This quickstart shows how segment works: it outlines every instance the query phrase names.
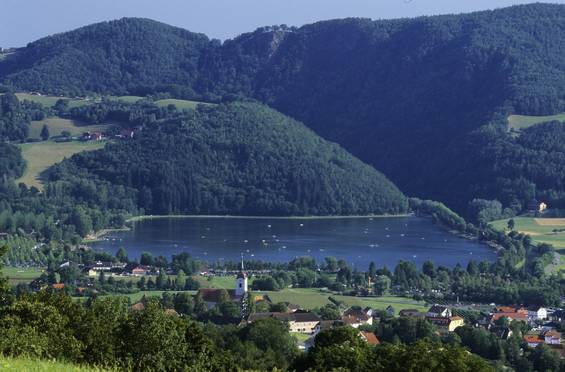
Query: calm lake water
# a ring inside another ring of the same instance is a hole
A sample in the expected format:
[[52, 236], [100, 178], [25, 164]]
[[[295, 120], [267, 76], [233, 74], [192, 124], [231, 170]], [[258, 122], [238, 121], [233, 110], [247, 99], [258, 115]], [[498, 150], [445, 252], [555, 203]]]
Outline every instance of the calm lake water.
[[111, 234], [106, 240], [91, 245], [96, 249], [114, 253], [122, 246], [126, 249], [130, 258], [137, 258], [145, 251], [169, 257], [179, 252], [188, 252], [194, 257], [211, 262], [217, 260], [239, 261], [242, 253], [246, 260], [260, 260], [274, 262], [287, 262], [296, 257], [308, 255], [322, 261], [325, 256], [333, 256], [344, 259], [359, 269], [366, 269], [372, 260], [379, 266], [386, 265], [391, 269], [400, 260], [414, 260], [419, 267], [426, 260], [432, 260], [438, 265], [455, 266], [458, 262], [465, 265], [470, 260], [494, 260], [497, 254], [485, 245], [459, 238], [435, 226], [430, 219], [417, 217], [318, 219], [283, 219], [217, 218], [203, 217], [199, 218], [171, 218], [147, 220], [136, 222], [131, 231]]

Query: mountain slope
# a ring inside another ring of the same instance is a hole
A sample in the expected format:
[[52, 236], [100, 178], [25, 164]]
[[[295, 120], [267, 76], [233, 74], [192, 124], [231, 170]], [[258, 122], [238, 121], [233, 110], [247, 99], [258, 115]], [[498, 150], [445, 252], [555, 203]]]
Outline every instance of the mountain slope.
[[74, 31], [50, 36], [29, 44], [4, 60], [0, 65], [0, 73], [9, 83], [26, 90], [37, 90], [54, 94], [79, 95], [89, 92], [99, 92], [117, 94], [127, 93], [146, 86], [153, 86], [157, 84], [177, 84], [190, 85], [196, 77], [198, 60], [202, 49], [209, 45], [209, 39], [205, 36], [146, 19], [126, 18], [115, 21], [105, 22], [80, 28]]
[[407, 201], [400, 191], [381, 174], [353, 157], [337, 145], [324, 141], [301, 124], [267, 107], [249, 103], [235, 103], [211, 107], [202, 106], [183, 117], [146, 125], [134, 140], [108, 144], [104, 150], [78, 154], [53, 169], [47, 189], [49, 196], [70, 195], [94, 205], [112, 207], [115, 195], [121, 195], [118, 203], [123, 206], [135, 205], [152, 214], [186, 213], [201, 214], [278, 215], [334, 215], [400, 213], [407, 211]]
[[[461, 211], [480, 189], [485, 198], [509, 199], [507, 193], [483, 184], [490, 174], [477, 165], [475, 177], [469, 177], [461, 167], [469, 163], [475, 164], [479, 149], [470, 145], [465, 153], [453, 149], [465, 147], [468, 136], [487, 124], [495, 124], [503, 136], [508, 114], [547, 115], [565, 111], [565, 5], [532, 4], [470, 14], [383, 21], [348, 19], [321, 22], [299, 28], [265, 27], [221, 44], [201, 36], [146, 20], [128, 19], [95, 25], [33, 43], [0, 63], [0, 79], [17, 87], [50, 91], [95, 92], [110, 93], [167, 91], [178, 97], [214, 100], [230, 100], [240, 97], [255, 98], [304, 123], [325, 138], [337, 142], [357, 157], [381, 170], [405, 192], [441, 200]], [[547, 183], [534, 173], [519, 170], [506, 176], [508, 183], [517, 185], [522, 177], [544, 194], [565, 191], [559, 183]], [[126, 57], [121, 54], [107, 67], [105, 49], [131, 51]], [[78, 50], [89, 61], [75, 71], [68, 61], [73, 61]], [[153, 47], [147, 48], [144, 39], [135, 35], [150, 34]], [[529, 200], [517, 198], [516, 210], [524, 207]], [[83, 41], [83, 34], [90, 35], [95, 42]], [[72, 70], [62, 75], [59, 64]], [[488, 168], [496, 168], [493, 160], [486, 159]], [[161, 44], [175, 46], [174, 50], [160, 48]], [[449, 188], [448, 184], [458, 185], [457, 191]], [[493, 136], [487, 147], [500, 137]], [[510, 193], [520, 192], [512, 185]]]

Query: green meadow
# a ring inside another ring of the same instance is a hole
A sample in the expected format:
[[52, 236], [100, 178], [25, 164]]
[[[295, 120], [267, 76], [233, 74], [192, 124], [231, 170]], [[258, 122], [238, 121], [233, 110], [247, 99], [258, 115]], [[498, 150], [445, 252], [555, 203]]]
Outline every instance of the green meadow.
[[46, 141], [44, 142], [28, 143], [19, 145], [22, 151], [22, 155], [26, 163], [26, 168], [23, 175], [16, 182], [22, 182], [29, 186], [34, 186], [41, 190], [43, 188], [42, 181], [42, 173], [53, 165], [79, 152], [96, 150], [104, 147], [104, 142], [76, 142], [78, 141], [57, 143], [52, 141]]
[[28, 93], [16, 93], [16, 95], [20, 101], [26, 100], [29, 101], [41, 104], [47, 107], [51, 107], [55, 106], [56, 102], [61, 99], [67, 100], [70, 108], [75, 107], [86, 105], [92, 103], [92, 101], [84, 99], [73, 99], [68, 97], [64, 97], [44, 95], [38, 96], [40, 95], [32, 95]]
[[3, 275], [6, 277], [11, 285], [16, 285], [22, 283], [28, 283], [39, 277], [43, 272], [43, 270], [38, 268], [28, 268], [12, 267], [8, 266], [3, 268], [2, 271]]
[[534, 116], [516, 115], [512, 115], [508, 117], [508, 125], [509, 129], [513, 129], [517, 130], [524, 129], [537, 124], [545, 122], [554, 121], [558, 121], [565, 122], [565, 113], [555, 115], [547, 116]]
[[[542, 218], [520, 217], [513, 218], [515, 225], [514, 230], [530, 235], [535, 242], [542, 243], [547, 243], [553, 245], [558, 251], [565, 250], [565, 232], [556, 232], [553, 230], [565, 229], [565, 219], [561, 218]], [[507, 225], [508, 223], [508, 219], [494, 221], [490, 223], [494, 228], [503, 231], [508, 231]]]
[[35, 139], [40, 139], [40, 134], [44, 124], [48, 127], [50, 136], [57, 136], [61, 135], [61, 132], [66, 131], [70, 132], [72, 136], [78, 136], [85, 132], [94, 132], [98, 131], [103, 132], [109, 129], [114, 125], [108, 124], [85, 125], [75, 120], [56, 117], [52, 117], [39, 121], [32, 121], [30, 128], [29, 137]]

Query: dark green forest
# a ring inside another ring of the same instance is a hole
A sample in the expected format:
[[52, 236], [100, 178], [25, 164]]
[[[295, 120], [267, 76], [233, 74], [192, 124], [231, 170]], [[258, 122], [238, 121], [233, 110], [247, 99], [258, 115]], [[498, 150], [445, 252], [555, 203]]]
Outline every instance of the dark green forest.
[[[407, 201], [400, 191], [381, 174], [348, 154], [337, 145], [326, 142], [299, 123], [262, 105], [250, 103], [234, 103], [212, 107], [201, 106], [176, 118], [167, 118], [146, 124], [132, 140], [108, 144], [104, 150], [79, 154], [57, 166], [50, 172], [47, 195], [55, 198], [70, 195], [85, 203], [111, 209], [116, 206], [126, 210], [133, 205], [149, 214], [191, 213], [196, 214], [285, 215], [317, 215], [394, 214], [407, 212]], [[119, 201], [115, 201], [114, 195], [120, 195]]]
[[[337, 142], [354, 155], [379, 169], [406, 193], [443, 201], [461, 212], [477, 194], [486, 199], [498, 199], [507, 207], [523, 210], [533, 192], [524, 192], [525, 185], [552, 203], [562, 203], [563, 184], [545, 172], [531, 170], [533, 164], [515, 165], [520, 161], [554, 164], [556, 148], [532, 148], [523, 135], [518, 142], [526, 156], [515, 150], [510, 156], [500, 150], [488, 159], [481, 152], [486, 147], [496, 149], [503, 143], [516, 144], [505, 135], [506, 116], [513, 113], [533, 115], [552, 114], [565, 111], [565, 39], [564, 35], [565, 5], [532, 4], [469, 14], [380, 21], [349, 19], [326, 21], [297, 28], [282, 26], [265, 27], [222, 43], [204, 36], [148, 20], [127, 18], [93, 25], [33, 42], [0, 62], [0, 79], [7, 85], [22, 89], [69, 95], [102, 94], [147, 94], [166, 92], [176, 97], [217, 102], [251, 96], [302, 122], [327, 139]], [[493, 179], [492, 170], [512, 163], [507, 172]], [[480, 141], [485, 147], [475, 147], [472, 141]], [[461, 172], [468, 165], [473, 171]]]

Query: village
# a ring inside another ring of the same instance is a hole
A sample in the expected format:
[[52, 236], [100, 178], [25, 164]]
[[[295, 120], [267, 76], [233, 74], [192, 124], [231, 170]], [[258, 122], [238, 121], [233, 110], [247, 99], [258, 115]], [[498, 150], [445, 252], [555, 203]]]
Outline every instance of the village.
[[[564, 357], [565, 353], [562, 342], [562, 335], [560, 331], [565, 320], [565, 310], [561, 308], [548, 308], [537, 306], [504, 306], [493, 304], [469, 304], [455, 303], [431, 304], [425, 309], [421, 306], [414, 308], [389, 305], [383, 308], [373, 308], [369, 306], [350, 306], [346, 303], [337, 301], [332, 306], [336, 311], [331, 316], [317, 308], [302, 306], [291, 302], [277, 303], [272, 299], [274, 292], [262, 291], [254, 291], [249, 288], [249, 278], [269, 274], [270, 270], [243, 270], [243, 261], [240, 269], [220, 272], [209, 270], [199, 273], [200, 277], [232, 284], [232, 288], [201, 288], [187, 291], [193, 298], [203, 302], [207, 311], [213, 311], [227, 303], [237, 310], [237, 318], [240, 325], [246, 325], [267, 318], [275, 319], [288, 325], [288, 331], [297, 338], [299, 348], [306, 350], [314, 345], [315, 336], [322, 331], [343, 326], [348, 326], [358, 330], [361, 339], [372, 345], [376, 345], [382, 343], [375, 331], [379, 324], [393, 319], [411, 324], [424, 321], [433, 326], [434, 332], [438, 337], [446, 337], [460, 328], [466, 326], [487, 331], [497, 339], [506, 340], [516, 334], [530, 347], [534, 348], [541, 344], [546, 345]], [[81, 267], [83, 274], [96, 281], [102, 277], [119, 280], [147, 278], [151, 280], [156, 275], [160, 274], [156, 267], [141, 264], [97, 261], [93, 264]], [[145, 296], [131, 304], [132, 310], [143, 310], [150, 298]], [[90, 294], [96, 296], [97, 291], [78, 286], [76, 295]], [[57, 290], [65, 290], [65, 284], [55, 283], [50, 286]], [[169, 315], [182, 316], [172, 307], [166, 310]], [[73, 263], [65, 262], [60, 267], [68, 267]]]

